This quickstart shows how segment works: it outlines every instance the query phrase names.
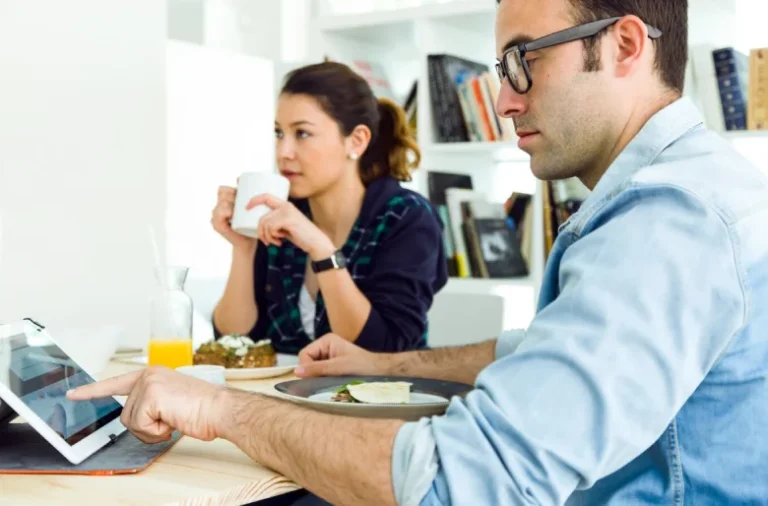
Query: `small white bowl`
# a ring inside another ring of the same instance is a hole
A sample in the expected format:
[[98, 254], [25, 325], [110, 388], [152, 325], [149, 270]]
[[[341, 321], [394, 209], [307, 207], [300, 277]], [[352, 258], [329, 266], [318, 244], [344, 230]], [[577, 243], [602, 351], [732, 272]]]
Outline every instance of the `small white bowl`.
[[226, 385], [225, 370], [224, 366], [214, 365], [193, 365], [189, 366], [184, 366], [176, 368], [175, 370], [181, 373], [218, 385]]

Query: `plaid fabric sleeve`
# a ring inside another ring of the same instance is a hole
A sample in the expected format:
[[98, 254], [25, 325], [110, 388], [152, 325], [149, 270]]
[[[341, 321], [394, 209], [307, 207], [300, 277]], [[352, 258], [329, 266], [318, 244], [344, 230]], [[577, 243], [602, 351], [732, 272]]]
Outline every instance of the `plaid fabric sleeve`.
[[[447, 283], [447, 268], [442, 247], [442, 227], [436, 214], [428, 202], [412, 199], [399, 199], [396, 204], [389, 207], [384, 219], [377, 225], [381, 235], [374, 240], [378, 243], [369, 261], [371, 269], [369, 275], [357, 281], [360, 289], [368, 299], [372, 307], [370, 315], [355, 344], [370, 350], [394, 352], [424, 347], [427, 328], [426, 316], [436, 292]], [[363, 257], [358, 262], [365, 261]]]

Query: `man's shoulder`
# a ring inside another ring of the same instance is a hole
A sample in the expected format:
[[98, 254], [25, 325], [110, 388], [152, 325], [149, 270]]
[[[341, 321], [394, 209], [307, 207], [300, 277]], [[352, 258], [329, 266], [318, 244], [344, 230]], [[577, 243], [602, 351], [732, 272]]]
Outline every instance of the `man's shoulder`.
[[[635, 172], [614, 196], [618, 196], [623, 192], [633, 192], [643, 196], [664, 191], [670, 198], [679, 200], [683, 206], [686, 200], [692, 199], [714, 209], [729, 224], [735, 223], [744, 217], [757, 211], [768, 212], [768, 176], [743, 156], [726, 140], [717, 134], [704, 130], [683, 137], [671, 145], [655, 159], [653, 163]], [[642, 205], [643, 199], [639, 198], [638, 205]]]

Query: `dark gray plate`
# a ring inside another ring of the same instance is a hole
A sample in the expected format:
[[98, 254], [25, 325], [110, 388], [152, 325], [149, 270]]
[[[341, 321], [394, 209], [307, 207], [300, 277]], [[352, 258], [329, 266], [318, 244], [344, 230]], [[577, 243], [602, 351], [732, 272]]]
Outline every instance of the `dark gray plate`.
[[[474, 388], [469, 385], [454, 382], [420, 378], [383, 376], [344, 376], [340, 377], [328, 377], [289, 381], [275, 385], [275, 389], [290, 400], [324, 412], [353, 416], [375, 418], [398, 418], [412, 420], [427, 416], [442, 414], [447, 407], [451, 398], [455, 396], [463, 397]], [[411, 383], [412, 397], [419, 402], [401, 405], [385, 405], [340, 403], [323, 400], [324, 395], [354, 380], [368, 382], [405, 381]]]

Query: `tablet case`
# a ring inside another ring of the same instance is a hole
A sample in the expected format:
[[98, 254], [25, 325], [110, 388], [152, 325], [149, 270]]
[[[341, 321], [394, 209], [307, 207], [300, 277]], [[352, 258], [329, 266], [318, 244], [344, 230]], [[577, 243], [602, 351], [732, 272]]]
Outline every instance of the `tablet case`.
[[181, 434], [176, 431], [170, 441], [152, 445], [143, 443], [130, 433], [126, 431], [109, 444], [78, 465], [73, 465], [30, 426], [25, 423], [12, 423], [0, 428], [0, 474], [69, 474], [92, 475], [112, 475], [137, 473], [145, 469], [180, 439]]

